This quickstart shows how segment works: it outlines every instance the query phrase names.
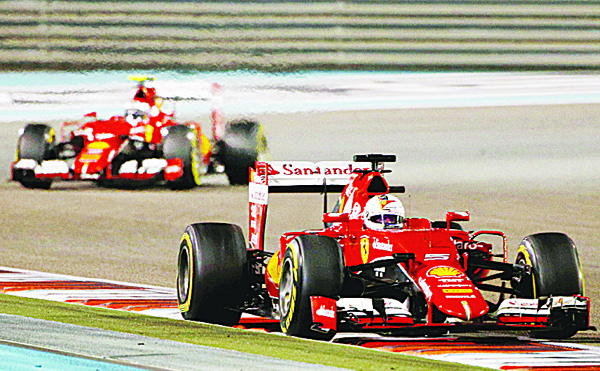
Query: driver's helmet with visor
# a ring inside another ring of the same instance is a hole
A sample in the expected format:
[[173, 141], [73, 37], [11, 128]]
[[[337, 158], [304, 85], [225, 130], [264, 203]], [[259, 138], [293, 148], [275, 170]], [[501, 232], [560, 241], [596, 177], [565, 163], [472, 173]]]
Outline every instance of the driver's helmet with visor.
[[397, 229], [403, 228], [403, 223], [405, 215], [404, 207], [398, 198], [392, 195], [385, 194], [372, 197], [365, 205], [364, 214], [364, 224], [366, 228], [377, 230], [390, 229], [394, 228]]
[[150, 106], [146, 103], [138, 102], [134, 102], [126, 108], [125, 119], [130, 125], [135, 126], [147, 119], [150, 110]]

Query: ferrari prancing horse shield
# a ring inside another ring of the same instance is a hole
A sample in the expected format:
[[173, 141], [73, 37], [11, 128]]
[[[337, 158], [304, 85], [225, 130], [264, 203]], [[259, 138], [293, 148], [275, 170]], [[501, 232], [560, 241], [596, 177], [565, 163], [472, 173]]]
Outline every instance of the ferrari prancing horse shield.
[[366, 263], [368, 262], [369, 250], [369, 238], [367, 237], [363, 237], [361, 240], [361, 255], [363, 263], [367, 264]]

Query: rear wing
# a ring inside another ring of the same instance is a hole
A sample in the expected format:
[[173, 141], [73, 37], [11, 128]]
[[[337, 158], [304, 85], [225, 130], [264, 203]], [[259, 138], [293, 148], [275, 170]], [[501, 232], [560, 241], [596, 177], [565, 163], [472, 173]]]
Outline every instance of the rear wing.
[[250, 168], [249, 197], [249, 248], [263, 250], [264, 246], [264, 234], [269, 193], [321, 193], [325, 195], [325, 205], [327, 192], [342, 192], [349, 181], [352, 174], [357, 171], [361, 172], [370, 171], [372, 165], [362, 162], [334, 161], [313, 162], [299, 161], [280, 161], [262, 162], [255, 163], [255, 169]]
[[304, 161], [272, 161], [270, 162], [256, 162], [256, 170], [251, 169], [250, 178], [250, 183], [261, 184], [268, 185], [270, 193], [322, 193], [325, 189], [334, 192], [341, 192], [348, 182], [352, 173], [356, 171], [368, 171], [371, 165], [359, 162], [337, 161], [310, 162]]

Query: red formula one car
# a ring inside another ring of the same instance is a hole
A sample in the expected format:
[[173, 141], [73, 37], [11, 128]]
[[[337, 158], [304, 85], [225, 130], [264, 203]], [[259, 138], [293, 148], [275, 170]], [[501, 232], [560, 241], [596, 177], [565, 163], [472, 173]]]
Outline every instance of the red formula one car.
[[[447, 212], [445, 221], [432, 221], [424, 218], [405, 217], [402, 203], [390, 193], [403, 193], [403, 186], [389, 186], [384, 177], [383, 163], [395, 161], [395, 155], [356, 155], [353, 162], [258, 162], [251, 172], [249, 238], [246, 242], [239, 226], [220, 223], [201, 223], [189, 225], [185, 230], [180, 245], [177, 286], [180, 309], [185, 319], [230, 325], [238, 324], [242, 312], [278, 321], [283, 332], [289, 335], [328, 340], [338, 331], [375, 332], [397, 335], [439, 335], [450, 332], [503, 331], [529, 331], [532, 337], [566, 338], [589, 328], [589, 298], [585, 297], [583, 276], [575, 245], [569, 237], [561, 233], [540, 233], [525, 237], [520, 246], [514, 263], [508, 263], [506, 236], [503, 232], [490, 230], [466, 232], [459, 223], [470, 219], [468, 212]], [[281, 236], [279, 249], [273, 254], [264, 249], [264, 234], [269, 194], [293, 192], [341, 192], [335, 211], [323, 214], [325, 228], [286, 233]]]
[[200, 124], [194, 122], [182, 123], [175, 122], [173, 114], [162, 112], [163, 98], [157, 95], [156, 90], [145, 85], [153, 78], [141, 77], [132, 79], [138, 82], [138, 87], [130, 106], [124, 116], [114, 116], [106, 120], [98, 120], [95, 113], [86, 115], [87, 123], [62, 123], [58, 142], [54, 128], [45, 124], [29, 124], [23, 128], [18, 141], [16, 159], [12, 166], [12, 179], [26, 187], [49, 189], [53, 180], [92, 180], [104, 184], [117, 184], [140, 185], [165, 180], [173, 189], [186, 189], [199, 185], [201, 175], [222, 170], [227, 174], [230, 184], [248, 184], [248, 169], [267, 151], [265, 138], [261, 125], [248, 120], [237, 120], [225, 124], [219, 112], [213, 112], [213, 136], [211, 141], [202, 132]]

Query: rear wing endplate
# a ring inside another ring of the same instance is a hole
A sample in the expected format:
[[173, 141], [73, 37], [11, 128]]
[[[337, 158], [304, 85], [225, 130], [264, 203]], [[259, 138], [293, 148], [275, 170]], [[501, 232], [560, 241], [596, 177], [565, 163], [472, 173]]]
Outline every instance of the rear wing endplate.
[[250, 248], [262, 250], [264, 246], [264, 233], [269, 193], [315, 193], [342, 192], [349, 181], [352, 174], [356, 171], [368, 171], [372, 168], [370, 164], [362, 162], [336, 161], [311, 162], [303, 161], [280, 161], [262, 162], [255, 163], [255, 169], [250, 168], [249, 197], [249, 240]]
[[329, 190], [338, 189], [342, 190], [348, 182], [352, 173], [358, 170], [370, 170], [369, 164], [345, 161], [325, 161], [316, 163], [304, 161], [272, 161], [270, 162], [256, 162], [256, 170], [252, 169], [250, 177], [250, 182], [265, 184], [269, 186], [269, 193], [282, 193], [323, 192], [323, 186], [330, 187]]

